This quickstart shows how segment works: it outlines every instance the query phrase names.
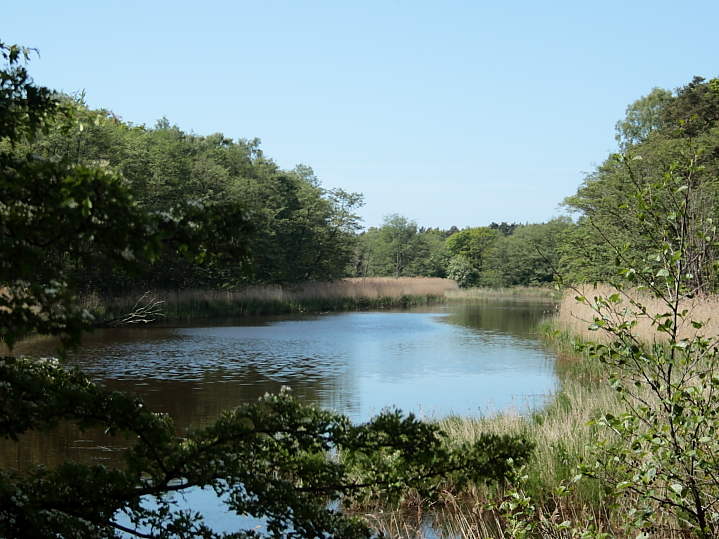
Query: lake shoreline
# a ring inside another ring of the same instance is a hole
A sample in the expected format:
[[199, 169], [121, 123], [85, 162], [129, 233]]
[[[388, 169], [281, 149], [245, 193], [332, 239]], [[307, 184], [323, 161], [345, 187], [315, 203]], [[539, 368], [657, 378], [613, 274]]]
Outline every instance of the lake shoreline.
[[186, 320], [240, 316], [382, 310], [398, 308], [408, 308], [452, 302], [468, 302], [506, 300], [534, 300], [559, 301], [562, 292], [547, 287], [477, 288], [460, 289], [455, 281], [450, 279], [417, 277], [383, 278], [351, 278], [330, 282], [312, 282], [289, 285], [253, 285], [231, 290], [196, 289], [178, 290], [160, 290], [131, 293], [117, 297], [88, 296], [80, 298], [83, 306], [91, 312], [98, 322], [98, 327], [113, 327], [113, 323], [140, 309], [155, 308], [150, 316], [136, 317], [130, 323], [150, 323], [158, 321]]

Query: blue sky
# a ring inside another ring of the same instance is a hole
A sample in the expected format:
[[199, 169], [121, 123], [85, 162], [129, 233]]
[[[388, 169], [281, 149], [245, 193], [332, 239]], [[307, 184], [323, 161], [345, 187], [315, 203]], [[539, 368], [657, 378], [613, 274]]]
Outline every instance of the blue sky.
[[4, 3], [0, 12], [0, 41], [38, 48], [41, 56], [32, 60], [29, 68], [37, 83], [68, 92], [84, 90], [90, 107], [110, 109], [127, 121], [152, 126], [163, 115], [182, 129], [204, 135], [220, 131], [230, 138], [261, 138], [263, 151], [285, 169], [301, 163], [311, 166], [324, 185], [364, 193], [366, 205], [360, 211], [367, 227], [381, 224], [384, 214], [400, 213], [426, 227], [479, 226], [495, 221], [540, 222], [562, 213], [557, 204], [577, 189], [585, 173], [615, 150], [614, 127], [627, 105], [657, 86], [674, 90], [696, 76], [718, 77], [716, 22], [719, 16], [718, 1], [511, 1], [275, 1], [91, 1], [25, 0]]

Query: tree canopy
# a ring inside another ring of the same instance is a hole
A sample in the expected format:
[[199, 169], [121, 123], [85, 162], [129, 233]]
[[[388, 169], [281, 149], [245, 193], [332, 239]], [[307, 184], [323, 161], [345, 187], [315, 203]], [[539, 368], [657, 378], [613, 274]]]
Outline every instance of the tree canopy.
[[[639, 263], [650, 251], [644, 231], [641, 212], [634, 213], [625, 211], [637, 190], [644, 191], [688, 159], [692, 161], [694, 196], [693, 211], [700, 213], [703, 218], [716, 218], [719, 205], [719, 186], [717, 178], [719, 159], [719, 92], [713, 89], [716, 84], [697, 77], [673, 94], [655, 89], [649, 96], [641, 98], [627, 109], [627, 118], [617, 125], [622, 134], [624, 158], [612, 155], [594, 171], [588, 174], [575, 194], [565, 199], [564, 206], [579, 215], [576, 227], [569, 231], [564, 239], [561, 262], [563, 273], [569, 281], [596, 280], [608, 281], [617, 274], [616, 251], [625, 250], [627, 259], [634, 259]], [[666, 197], [658, 189], [654, 197]]]

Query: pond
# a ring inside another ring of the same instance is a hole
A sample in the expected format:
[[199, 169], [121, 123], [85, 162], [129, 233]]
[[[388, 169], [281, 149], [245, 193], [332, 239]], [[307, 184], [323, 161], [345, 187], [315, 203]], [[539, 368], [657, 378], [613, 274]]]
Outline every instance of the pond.
[[[427, 417], [450, 414], [473, 415], [514, 407], [521, 410], [540, 405], [555, 388], [554, 353], [538, 341], [534, 329], [544, 314], [554, 309], [554, 304], [536, 301], [507, 300], [445, 305], [401, 311], [329, 313], [317, 315], [263, 316], [208, 320], [186, 325], [171, 324], [100, 330], [85, 338], [81, 350], [69, 356], [69, 362], [109, 388], [139, 394], [152, 411], [169, 413], [179, 429], [204, 427], [226, 410], [289, 386], [299, 400], [342, 411], [356, 421], [365, 421], [385, 407], [395, 407]], [[0, 442], [0, 466], [21, 467], [37, 461], [51, 466], [63, 459], [104, 462], [110, 465], [121, 463], [122, 441], [99, 432], [82, 433], [71, 425], [62, 425], [51, 437], [29, 433], [18, 443]], [[237, 522], [218, 505], [214, 495], [198, 491], [189, 493], [187, 501], [210, 518], [208, 523], [230, 530]], [[22, 342], [14, 353], [41, 357], [51, 355], [55, 343], [51, 339]]]

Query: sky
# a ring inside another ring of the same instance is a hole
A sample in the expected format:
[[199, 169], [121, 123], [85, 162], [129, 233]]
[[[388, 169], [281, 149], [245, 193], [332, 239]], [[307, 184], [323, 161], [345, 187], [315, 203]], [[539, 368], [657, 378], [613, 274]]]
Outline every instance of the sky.
[[0, 0], [0, 41], [39, 49], [28, 68], [36, 83], [69, 93], [84, 91], [89, 107], [109, 109], [126, 121], [151, 127], [163, 116], [185, 131], [203, 135], [220, 132], [234, 140], [259, 138], [265, 155], [287, 170], [298, 164], [311, 166], [324, 187], [362, 193], [366, 204], [359, 211], [365, 226], [380, 226], [385, 215], [398, 213], [425, 227], [485, 226], [493, 222], [542, 222], [563, 214], [560, 201], [576, 192], [585, 175], [617, 149], [614, 127], [628, 105], [657, 87], [673, 90], [690, 82], [694, 76], [718, 77], [716, 22], [719, 18], [718, 0], [537, 1], [401, 0], [262, 0], [144, 1]]

